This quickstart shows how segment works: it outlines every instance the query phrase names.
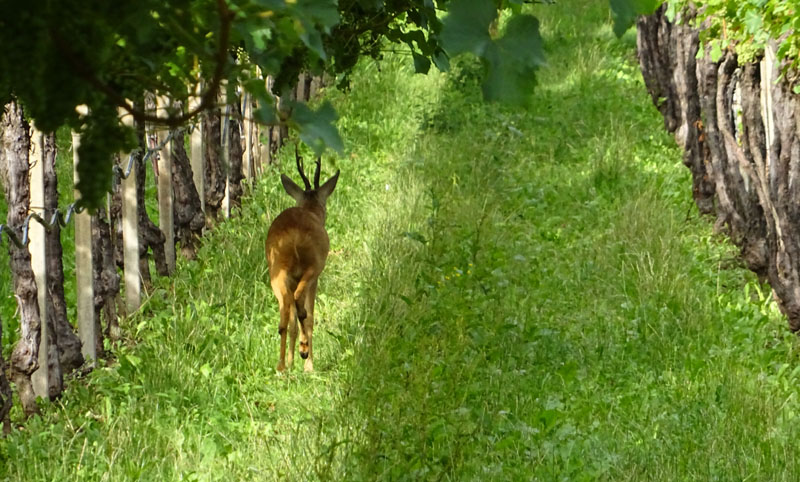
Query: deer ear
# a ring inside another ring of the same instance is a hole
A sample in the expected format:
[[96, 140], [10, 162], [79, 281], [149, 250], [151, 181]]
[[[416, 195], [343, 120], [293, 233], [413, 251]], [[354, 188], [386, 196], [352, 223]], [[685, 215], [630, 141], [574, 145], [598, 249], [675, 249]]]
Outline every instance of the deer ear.
[[338, 179], [340, 171], [338, 169], [335, 174], [318, 189], [318, 195], [323, 202], [327, 199], [327, 198], [333, 191], [336, 186]]
[[285, 174], [281, 174], [281, 181], [284, 188], [287, 193], [288, 194], [297, 201], [301, 202], [304, 198], [305, 191], [295, 183], [287, 176]]

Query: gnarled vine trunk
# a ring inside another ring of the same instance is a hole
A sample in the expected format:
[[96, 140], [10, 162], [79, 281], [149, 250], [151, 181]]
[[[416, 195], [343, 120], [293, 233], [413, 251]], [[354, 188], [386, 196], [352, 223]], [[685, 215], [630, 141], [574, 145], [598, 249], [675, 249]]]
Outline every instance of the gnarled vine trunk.
[[[715, 227], [726, 232], [741, 249], [742, 257], [748, 267], [770, 283], [776, 299], [792, 330], [800, 330], [800, 182], [800, 139], [798, 135], [800, 115], [800, 100], [772, 62], [756, 62], [741, 64], [734, 52], [724, 52], [718, 62], [712, 61], [706, 51], [697, 60], [698, 30], [685, 24], [676, 25], [669, 23], [663, 6], [654, 15], [639, 18], [638, 45], [640, 64], [647, 88], [665, 119], [665, 125], [684, 148], [685, 162], [692, 172], [695, 200], [701, 212], [715, 212], [717, 219]], [[682, 13], [684, 20], [692, 18], [694, 14], [690, 9]]]
[[[9, 242], [10, 265], [20, 316], [20, 337], [12, 352], [10, 360], [10, 375], [17, 388], [18, 395], [25, 414], [30, 415], [38, 412], [30, 375], [39, 368], [38, 355], [41, 333], [41, 327], [36, 285], [27, 246], [21, 248]], [[30, 206], [29, 161], [30, 138], [29, 125], [25, 120], [21, 106], [13, 101], [5, 106], [0, 125], [2, 160], [6, 202], [8, 207], [7, 226], [22, 240], [22, 229]]]
[[244, 151], [243, 147], [242, 128], [242, 113], [240, 108], [241, 104], [237, 96], [231, 101], [231, 116], [229, 124], [229, 156], [230, 164], [228, 167], [228, 176], [230, 203], [231, 207], [241, 207], [242, 186], [243, 174], [243, 157]]
[[[97, 356], [103, 356], [104, 352], [103, 336], [113, 341], [119, 338], [120, 332], [117, 307], [121, 304], [119, 298], [121, 286], [121, 278], [117, 270], [115, 260], [116, 232], [111, 228], [112, 218], [106, 214], [106, 208], [100, 208], [92, 219], [92, 255], [94, 290], [95, 334], [96, 332], [95, 344]], [[101, 320], [105, 320], [105, 332], [101, 327]]]
[[181, 253], [186, 259], [194, 259], [198, 243], [205, 225], [205, 221], [199, 195], [193, 179], [193, 173], [190, 160], [184, 148], [184, 131], [176, 131], [172, 151], [172, 175], [174, 196], [173, 213], [176, 242], [180, 243]]
[[[655, 104], [664, 117], [665, 128], [676, 135], [676, 140], [684, 149], [684, 164], [691, 170], [693, 181], [693, 197], [700, 213], [709, 214], [714, 211], [715, 182], [706, 166], [707, 148], [701, 115], [700, 99], [696, 69], [696, 56], [699, 46], [699, 34], [683, 24], [677, 25], [662, 21], [665, 4], [654, 15], [640, 17], [637, 26], [638, 55], [644, 80]], [[688, 21], [694, 14], [691, 10], [684, 14], [684, 20]]]
[[[64, 288], [63, 252], [60, 235], [62, 227], [56, 222], [46, 234], [46, 249], [48, 254], [47, 265], [47, 285], [49, 293], [48, 301], [50, 305], [49, 314], [53, 319], [52, 324], [61, 367], [63, 373], [68, 373], [80, 367], [85, 362], [81, 350], [81, 342], [68, 319]], [[44, 181], [45, 219], [50, 220], [58, 208], [58, 194], [56, 168], [56, 140], [54, 134], [47, 134], [45, 138], [43, 157], [44, 161]]]
[[221, 208], [225, 192], [225, 172], [222, 163], [221, 127], [221, 114], [218, 108], [208, 110], [203, 119], [203, 131], [205, 138], [205, 200], [206, 214], [209, 219], [216, 219]]
[[[139, 242], [140, 256], [140, 274], [146, 286], [151, 280], [149, 264], [149, 255], [148, 251], [152, 252], [152, 257], [154, 261], [157, 273], [161, 276], [168, 276], [169, 272], [166, 260], [165, 245], [166, 237], [156, 224], [151, 220], [146, 210], [145, 195], [147, 164], [142, 160], [147, 149], [147, 139], [144, 124], [136, 122], [136, 126], [139, 149], [134, 152], [134, 169], [136, 169], [137, 212], [138, 216]], [[156, 154], [152, 154], [147, 162], [154, 163]]]

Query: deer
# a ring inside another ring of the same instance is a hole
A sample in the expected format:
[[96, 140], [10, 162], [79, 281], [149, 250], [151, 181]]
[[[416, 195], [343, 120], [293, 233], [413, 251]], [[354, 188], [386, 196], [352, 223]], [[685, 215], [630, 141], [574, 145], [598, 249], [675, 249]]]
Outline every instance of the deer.
[[[284, 189], [296, 202], [296, 206], [285, 209], [274, 220], [269, 228], [265, 244], [270, 283], [279, 305], [280, 319], [278, 331], [280, 336], [280, 352], [277, 372], [284, 372], [287, 367], [292, 368], [299, 324], [300, 344], [299, 354], [304, 360], [304, 371], [313, 372], [313, 343], [314, 309], [318, 279], [325, 266], [329, 250], [329, 237], [325, 228], [326, 212], [326, 202], [336, 186], [339, 175], [339, 170], [320, 187], [321, 158], [317, 157], [313, 189], [304, 171], [302, 159], [296, 151], [296, 164], [305, 189], [296, 184], [286, 174], [281, 174], [281, 181]], [[286, 348], [287, 330], [289, 337], [289, 351], [287, 357]]]

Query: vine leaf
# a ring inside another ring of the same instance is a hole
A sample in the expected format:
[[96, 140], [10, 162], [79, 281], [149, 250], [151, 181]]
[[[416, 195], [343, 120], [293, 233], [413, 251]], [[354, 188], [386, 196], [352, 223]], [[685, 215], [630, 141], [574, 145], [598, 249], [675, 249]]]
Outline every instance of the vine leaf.
[[609, 0], [614, 20], [614, 25], [613, 29], [615, 34], [620, 38], [633, 24], [637, 16], [651, 14], [663, 3], [663, 0]]
[[441, 37], [441, 43], [448, 54], [452, 56], [468, 52], [472, 53], [482, 59], [486, 70], [483, 85], [484, 96], [487, 100], [514, 103], [523, 102], [531, 96], [535, 82], [535, 70], [545, 64], [545, 59], [538, 21], [534, 16], [519, 14], [512, 16], [507, 25], [503, 36], [496, 40], [491, 37], [488, 29], [498, 14], [495, 5], [492, 1], [480, 0], [455, 0], [451, 5], [449, 13], [444, 22]]
[[291, 107], [292, 111], [290, 120], [296, 125], [301, 139], [312, 148], [317, 156], [321, 155], [326, 148], [331, 148], [342, 155], [344, 146], [335, 124], [338, 117], [332, 105], [326, 101], [315, 111], [302, 103], [293, 103]]
[[509, 22], [504, 36], [491, 44], [486, 57], [489, 66], [487, 77], [483, 85], [484, 96], [489, 100], [497, 100], [510, 103], [520, 103], [529, 98], [536, 83], [535, 72], [538, 67], [545, 65], [545, 58], [539, 28], [539, 22], [535, 17], [524, 15], [516, 15]]
[[426, 57], [415, 52], [412, 52], [414, 63], [415, 68], [415, 72], [418, 73], [427, 74], [429, 71], [431, 65], [431, 61]]
[[489, 32], [490, 23], [497, 17], [497, 12], [493, 2], [482, 0], [454, 0], [448, 10], [448, 15], [443, 22], [441, 37], [441, 42], [447, 52], [452, 56], [466, 52], [470, 52], [480, 57], [484, 55], [486, 49], [492, 42]]

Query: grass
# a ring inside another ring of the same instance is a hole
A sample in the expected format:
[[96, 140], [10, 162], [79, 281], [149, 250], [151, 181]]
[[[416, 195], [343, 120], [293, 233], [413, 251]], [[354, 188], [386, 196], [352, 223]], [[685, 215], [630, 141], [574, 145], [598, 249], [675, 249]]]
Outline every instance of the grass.
[[341, 167], [341, 180], [329, 203], [328, 224], [333, 249], [319, 290], [314, 373], [277, 375], [277, 312], [267, 281], [263, 244], [269, 222], [289, 201], [272, 170], [256, 185], [240, 216], [213, 230], [195, 262], [183, 262], [174, 278], [161, 280], [141, 315], [126, 321], [127, 341], [116, 349], [116, 361], [71, 384], [63, 399], [0, 443], [0, 477], [12, 480], [724, 480], [794, 481], [800, 471], [793, 455], [799, 428], [797, 340], [787, 330], [766, 289], [738, 264], [734, 248], [712, 233], [710, 223], [693, 215], [689, 175], [648, 98], [636, 69], [632, 33], [617, 41], [611, 33], [606, 6], [566, 0], [555, 6], [536, 6], [548, 47], [548, 62], [531, 105], [512, 108], [481, 104], [475, 64], [458, 60], [451, 75], [414, 76], [410, 60], [391, 56], [380, 65], [362, 63], [349, 94], [328, 93], [341, 114], [340, 127], [349, 144], [347, 156], [325, 164], [327, 174]]

